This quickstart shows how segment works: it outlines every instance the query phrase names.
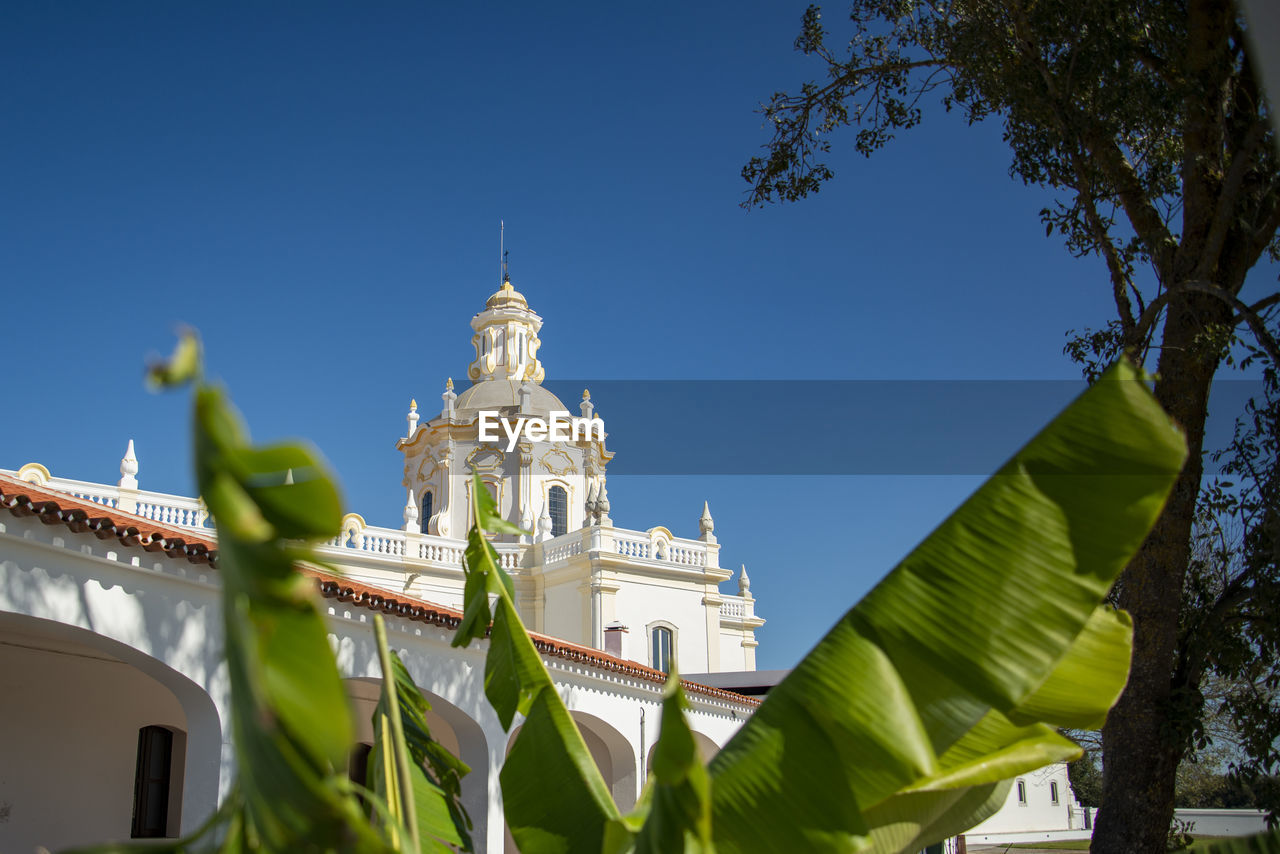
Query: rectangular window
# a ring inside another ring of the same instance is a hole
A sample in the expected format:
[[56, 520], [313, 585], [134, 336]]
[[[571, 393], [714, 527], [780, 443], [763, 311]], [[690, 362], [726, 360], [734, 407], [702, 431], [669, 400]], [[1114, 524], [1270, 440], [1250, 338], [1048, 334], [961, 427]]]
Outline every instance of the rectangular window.
[[1017, 801], [1020, 806], [1026, 806], [1027, 802], [1026, 786], [1024, 781], [1019, 779], [1016, 782]]
[[1050, 800], [1052, 805], [1058, 805], [1059, 803], [1058, 785], [1056, 781], [1050, 781]]
[[167, 836], [172, 759], [173, 733], [169, 729], [158, 726], [149, 726], [139, 729], [132, 828], [131, 838], [162, 838]]

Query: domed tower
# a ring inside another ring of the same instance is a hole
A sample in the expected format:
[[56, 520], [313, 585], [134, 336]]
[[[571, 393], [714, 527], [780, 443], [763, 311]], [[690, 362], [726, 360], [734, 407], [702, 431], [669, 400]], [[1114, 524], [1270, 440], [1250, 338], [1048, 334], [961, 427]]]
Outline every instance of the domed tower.
[[[592, 524], [609, 524], [605, 467], [613, 455], [606, 450], [603, 431], [575, 431], [567, 438], [544, 434], [552, 419], [591, 418], [594, 409], [587, 394], [575, 413], [541, 384], [546, 372], [538, 357], [542, 319], [530, 308], [526, 299], [506, 278], [471, 322], [474, 359], [466, 370], [473, 385], [455, 395], [451, 378], [446, 384], [440, 414], [419, 427], [416, 410], [410, 411], [408, 435], [396, 444], [405, 456], [404, 487], [408, 490], [404, 524], [407, 531], [457, 538], [464, 538], [471, 519], [471, 473], [476, 472], [493, 495], [504, 518], [532, 533], [532, 538], [541, 542]], [[482, 429], [488, 423], [487, 440]], [[500, 540], [515, 540], [506, 534]]]

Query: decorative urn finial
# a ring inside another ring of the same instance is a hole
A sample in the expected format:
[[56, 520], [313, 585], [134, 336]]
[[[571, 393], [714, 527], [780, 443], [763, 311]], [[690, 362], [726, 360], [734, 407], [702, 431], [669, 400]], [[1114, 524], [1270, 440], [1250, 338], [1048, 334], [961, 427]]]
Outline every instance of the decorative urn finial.
[[138, 489], [138, 481], [136, 477], [139, 470], [139, 466], [135, 451], [134, 440], [130, 439], [124, 456], [121, 461], [120, 466], [121, 477], [117, 485], [122, 488], [133, 489]]

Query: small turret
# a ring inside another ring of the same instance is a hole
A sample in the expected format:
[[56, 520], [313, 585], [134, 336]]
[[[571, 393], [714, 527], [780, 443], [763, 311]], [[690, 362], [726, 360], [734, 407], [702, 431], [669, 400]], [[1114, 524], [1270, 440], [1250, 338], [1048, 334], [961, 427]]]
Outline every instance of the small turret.
[[407, 416], [408, 426], [407, 439], [413, 439], [419, 419], [417, 408], [416, 399], [411, 399], [409, 411]]
[[442, 396], [443, 403], [441, 416], [444, 420], [449, 421], [453, 420], [455, 411], [455, 404], [457, 397], [453, 390], [453, 382], [451, 376], [446, 383], [446, 389]]

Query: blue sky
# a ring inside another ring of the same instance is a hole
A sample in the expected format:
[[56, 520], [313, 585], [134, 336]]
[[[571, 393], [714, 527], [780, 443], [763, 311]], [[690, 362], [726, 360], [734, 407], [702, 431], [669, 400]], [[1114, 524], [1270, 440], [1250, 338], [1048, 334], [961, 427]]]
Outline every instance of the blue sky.
[[[1066, 330], [1103, 323], [1111, 307], [1102, 264], [1072, 259], [1036, 218], [1048, 197], [1011, 179], [998, 124], [971, 127], [939, 110], [869, 162], [844, 149], [831, 157], [838, 178], [812, 200], [745, 212], [739, 168], [766, 139], [756, 104], [821, 72], [791, 50], [805, 2], [676, 4], [8, 3], [0, 6], [0, 302], [10, 354], [0, 421], [0, 468], [39, 460], [61, 476], [111, 482], [127, 439], [136, 439], [143, 488], [190, 493], [185, 396], [149, 396], [140, 383], [145, 356], [169, 350], [178, 321], [201, 329], [211, 373], [225, 380], [259, 438], [302, 435], [316, 442], [338, 469], [351, 507], [375, 524], [398, 525], [404, 500], [395, 445], [411, 396], [430, 414], [448, 376], [463, 377], [470, 355], [468, 322], [499, 282], [498, 220], [505, 220], [513, 281], [545, 320], [541, 355], [551, 378], [648, 381], [676, 431], [696, 429], [654, 381], [686, 379], [853, 380], [1078, 379], [1062, 351]], [[789, 667], [851, 603], [978, 484], [975, 477], [913, 473], [869, 476], [614, 476], [609, 483], [615, 523], [694, 536], [703, 499], [710, 501], [727, 566], [747, 562], [763, 617], [759, 666]], [[773, 400], [744, 399], [739, 414], [804, 455], [839, 453], [806, 444], [802, 425], [822, 402], [783, 391]], [[967, 437], [939, 423], [926, 442], [963, 443]], [[607, 421], [612, 401], [595, 399]]]

